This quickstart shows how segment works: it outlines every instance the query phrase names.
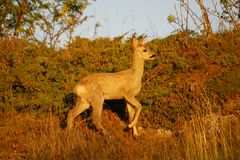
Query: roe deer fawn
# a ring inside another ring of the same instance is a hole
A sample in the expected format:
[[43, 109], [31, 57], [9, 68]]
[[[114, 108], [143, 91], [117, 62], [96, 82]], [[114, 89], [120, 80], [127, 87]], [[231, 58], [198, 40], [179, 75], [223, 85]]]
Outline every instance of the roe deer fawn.
[[74, 118], [82, 112], [91, 106], [93, 110], [93, 123], [97, 129], [102, 131], [104, 134], [108, 134], [101, 124], [101, 115], [102, 113], [104, 100], [119, 99], [125, 99], [127, 107], [129, 114], [130, 123], [128, 126], [129, 128], [133, 128], [133, 136], [137, 138], [138, 134], [137, 127], [136, 127], [139, 115], [142, 107], [135, 97], [140, 91], [141, 87], [141, 82], [143, 74], [144, 68], [144, 60], [151, 60], [155, 58], [155, 54], [153, 54], [149, 48], [144, 45], [144, 41], [146, 40], [147, 36], [143, 36], [138, 39], [134, 35], [132, 36], [133, 58], [132, 65], [129, 69], [122, 71], [114, 73], [95, 73], [85, 77], [75, 87], [74, 92], [78, 98], [76, 105], [73, 109], [69, 111], [67, 119], [67, 127], [68, 129], [72, 128]]

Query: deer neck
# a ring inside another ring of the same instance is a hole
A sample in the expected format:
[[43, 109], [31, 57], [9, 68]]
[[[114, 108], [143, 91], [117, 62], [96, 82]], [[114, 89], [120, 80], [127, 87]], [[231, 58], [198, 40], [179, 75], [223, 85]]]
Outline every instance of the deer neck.
[[131, 69], [133, 72], [133, 76], [137, 79], [141, 81], [143, 75], [144, 67], [144, 61], [143, 59], [139, 57], [138, 53], [135, 51], [134, 50], [133, 58], [133, 62], [131, 68]]

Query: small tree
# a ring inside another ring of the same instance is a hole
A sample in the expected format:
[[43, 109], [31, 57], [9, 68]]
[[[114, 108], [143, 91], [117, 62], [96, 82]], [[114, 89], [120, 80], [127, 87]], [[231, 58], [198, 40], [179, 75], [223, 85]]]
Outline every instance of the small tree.
[[203, 0], [196, 0], [196, 1], [198, 4], [201, 10], [202, 15], [204, 23], [203, 22], [204, 28], [204, 29], [207, 35], [211, 34], [212, 33], [212, 29], [211, 24], [209, 20], [209, 19], [206, 8], [205, 7], [202, 1]]
[[[89, 4], [87, 0], [51, 0], [47, 1], [39, 0], [1, 0], [0, 5], [0, 36], [12, 36], [19, 37], [36, 41], [43, 41], [53, 48], [58, 43], [61, 36], [65, 33], [69, 33], [69, 41], [71, 41], [73, 37], [72, 36], [74, 29], [88, 19], [88, 16], [83, 16], [83, 12], [87, 6]], [[41, 36], [37, 36], [37, 32], [41, 34]]]
[[44, 34], [44, 42], [48, 43], [50, 47], [54, 47], [59, 41], [60, 36], [64, 33], [68, 33], [69, 37], [69, 43], [72, 41], [74, 29], [79, 25], [81, 24], [88, 19], [88, 16], [83, 16], [83, 12], [89, 3], [85, 0], [83, 1], [75, 0], [57, 1], [50, 3], [50, 6], [47, 13], [43, 13], [43, 16], [44, 15], [42, 20], [38, 22], [38, 25], [43, 32]]
[[[171, 25], [172, 23], [176, 24], [179, 27], [181, 31], [189, 31], [189, 25], [190, 19], [196, 27], [196, 28], [192, 30], [197, 31], [201, 32], [204, 31], [207, 35], [211, 33], [212, 33], [212, 29], [211, 24], [208, 17], [207, 11], [201, 0], [196, 0], [197, 4], [200, 6], [202, 15], [199, 15], [194, 11], [189, 3], [189, 0], [179, 0], [180, 8], [178, 11], [175, 6], [176, 13], [176, 17], [172, 15], [168, 16], [168, 21]], [[179, 11], [180, 13], [180, 14], [178, 13]]]
[[40, 20], [42, 16], [40, 12], [38, 11], [43, 10], [47, 10], [49, 7], [48, 3], [44, 3], [43, 4], [41, 0], [1, 0], [0, 5], [0, 35], [3, 36], [11, 36], [22, 37], [26, 38], [32, 36], [35, 32], [36, 22]]
[[240, 21], [240, 0], [220, 0], [220, 2], [222, 5], [223, 10], [222, 13], [222, 18], [227, 21], [234, 26], [239, 25]]

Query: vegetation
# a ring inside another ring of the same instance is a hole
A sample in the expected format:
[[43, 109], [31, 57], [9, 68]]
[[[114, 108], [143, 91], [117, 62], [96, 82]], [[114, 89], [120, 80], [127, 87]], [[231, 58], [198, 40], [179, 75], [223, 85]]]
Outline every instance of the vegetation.
[[[239, 2], [235, 0], [212, 1], [215, 8], [211, 10], [207, 9], [201, 0], [195, 0], [201, 9], [201, 16], [191, 10], [188, 0], [180, 0], [180, 14], [168, 16], [168, 21], [173, 27], [178, 26], [175, 33], [163, 39], [154, 39], [147, 44], [157, 55], [154, 61], [146, 62], [142, 88], [138, 98], [143, 106], [138, 126], [140, 137], [136, 140], [126, 127], [129, 122], [125, 107], [124, 101], [105, 101], [102, 124], [109, 132], [111, 136], [104, 136], [94, 130], [90, 119], [91, 109], [87, 110], [78, 117], [73, 130], [69, 132], [63, 129], [67, 111], [74, 106], [76, 98], [72, 91], [74, 87], [84, 76], [97, 72], [114, 72], [126, 69], [130, 66], [132, 49], [128, 38], [124, 44], [118, 37], [112, 40], [108, 38], [100, 38], [92, 40], [80, 37], [72, 38], [74, 29], [88, 18], [83, 16], [83, 12], [89, 1], [66, 0], [62, 1], [52, 0], [47, 2], [39, 0], [30, 1], [26, 0], [11, 1], [6, 0], [0, 2], [0, 159], [131, 159], [188, 159], [227, 159], [234, 160], [240, 158], [240, 40], [239, 17]], [[208, 16], [214, 14], [219, 20], [219, 27], [224, 29], [216, 33], [212, 32], [211, 24]], [[68, 45], [61, 49], [55, 49], [63, 33], [69, 33]], [[189, 28], [190, 18], [196, 26], [195, 31]], [[43, 33], [43, 38], [36, 37], [37, 28]], [[222, 4], [222, 11], [218, 11], [217, 3]], [[95, 24], [95, 35], [100, 24]]]
[[240, 129], [239, 124], [239, 119], [233, 116], [228, 116], [220, 117], [215, 115], [211, 115], [207, 117], [192, 117], [192, 121], [182, 121], [182, 129], [172, 135], [163, 135], [150, 128], [142, 131], [141, 136], [136, 140], [132, 139], [131, 133], [120, 131], [124, 128], [118, 116], [109, 111], [104, 110], [103, 122], [110, 133], [112, 137], [105, 137], [89, 129], [84, 122], [79, 120], [70, 134], [59, 128], [59, 119], [50, 113], [44, 116], [33, 113], [9, 114], [1, 113], [0, 120], [1, 124], [0, 133], [0, 159], [84, 159], [128, 159], [133, 160], [138, 159], [142, 159], [146, 160], [151, 159], [185, 159], [189, 160], [194, 159], [239, 159], [239, 141], [240, 143], [239, 133]]
[[90, 16], [83, 16], [83, 12], [87, 6], [89, 4], [87, 0], [52, 0], [48, 1], [36, 0], [1, 0], [0, 5], [0, 37], [6, 37], [10, 36], [19, 37], [36, 42], [36, 41], [45, 43], [52, 47], [56, 47], [60, 39], [63, 35], [63, 33], [67, 33], [69, 37], [69, 43], [71, 42], [75, 28], [82, 23], [87, 20]]
[[7, 159], [97, 159], [146, 159], [220, 159], [237, 159], [240, 155], [239, 147], [240, 141], [239, 133], [240, 129], [239, 119], [240, 113], [240, 72], [239, 68], [240, 62], [240, 33], [239, 28], [225, 33], [217, 33], [207, 38], [195, 35], [191, 32], [179, 32], [164, 39], [155, 39], [147, 44], [158, 55], [155, 60], [146, 64], [142, 90], [137, 98], [142, 102], [144, 108], [140, 118], [139, 129], [141, 134], [139, 139], [134, 140], [129, 132], [123, 131], [127, 124], [126, 114], [116, 108], [123, 106], [122, 102], [106, 102], [103, 118], [103, 125], [111, 132], [111, 137], [104, 137], [90, 128], [89, 118], [90, 110], [84, 112], [79, 118], [72, 133], [68, 133], [60, 127], [67, 110], [73, 106], [75, 100], [72, 92], [73, 88], [81, 78], [94, 72], [115, 72], [130, 67], [131, 50], [129, 40], [122, 44], [120, 40], [116, 39], [101, 38], [94, 40], [77, 37], [75, 41], [65, 48], [57, 51], [42, 45], [37, 45], [22, 39], [12, 38], [1, 38], [0, 45], [0, 61], [1, 67], [0, 86], [1, 111], [0, 158]]

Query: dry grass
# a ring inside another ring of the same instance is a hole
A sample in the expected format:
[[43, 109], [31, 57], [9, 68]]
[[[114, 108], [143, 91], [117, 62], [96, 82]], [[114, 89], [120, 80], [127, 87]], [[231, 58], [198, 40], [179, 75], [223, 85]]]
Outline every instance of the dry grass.
[[[180, 32], [163, 39], [155, 39], [148, 43], [149, 47], [158, 55], [154, 61], [146, 63], [142, 89], [137, 98], [144, 107], [140, 117], [141, 135], [137, 140], [132, 139], [132, 133], [123, 131], [126, 126], [115, 113], [104, 109], [103, 125], [110, 132], [111, 137], [105, 137], [89, 128], [87, 119], [78, 118], [72, 132], [68, 133], [59, 127], [59, 119], [56, 115], [63, 116], [70, 106], [74, 106], [74, 97], [71, 92], [78, 81], [88, 74], [99, 72], [115, 72], [128, 68], [131, 50], [130, 41], [125, 43], [107, 38], [101, 38], [93, 40], [82, 38], [76, 38], [72, 44], [58, 51], [43, 45], [39, 45], [20, 39], [12, 38], [8, 39], [0, 38], [0, 159], [107, 159], [182, 159], [190, 160], [201, 159], [205, 160], [212, 159], [239, 159], [240, 155], [240, 82], [240, 31], [238, 27], [234, 30], [215, 34], [211, 37], [197, 36], [184, 32]], [[120, 104], [114, 103], [115, 108], [120, 108]], [[18, 113], [10, 112], [14, 108]]]
[[181, 126], [177, 126], [178, 130], [174, 131], [172, 135], [161, 135], [155, 130], [148, 128], [143, 129], [139, 138], [135, 140], [132, 137], [130, 132], [123, 131], [125, 124], [120, 121], [119, 117], [110, 111], [105, 110], [103, 116], [103, 124], [109, 132], [111, 136], [103, 136], [99, 133], [88, 128], [86, 122], [79, 119], [76, 121], [74, 129], [69, 133], [59, 127], [59, 118], [50, 114], [40, 116], [35, 113], [4, 113], [0, 112], [0, 159], [85, 159], [124, 159], [128, 160], [137, 159], [185, 159], [189, 160], [196, 159], [237, 159], [240, 155], [240, 126], [239, 119], [233, 115], [229, 116], [219, 116], [214, 114], [203, 117], [199, 116], [192, 117], [192, 121], [183, 121]]

